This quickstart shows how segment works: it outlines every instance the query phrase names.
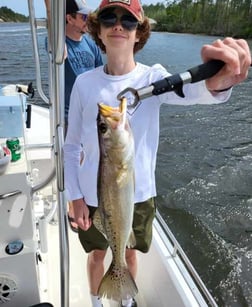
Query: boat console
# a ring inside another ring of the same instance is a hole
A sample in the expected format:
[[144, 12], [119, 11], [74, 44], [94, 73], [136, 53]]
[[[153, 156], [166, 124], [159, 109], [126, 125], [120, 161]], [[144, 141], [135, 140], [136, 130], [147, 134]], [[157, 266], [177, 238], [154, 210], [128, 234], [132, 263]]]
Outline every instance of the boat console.
[[3, 149], [9, 146], [9, 153], [11, 156], [5, 168], [2, 168], [0, 175], [0, 215], [1, 219], [0, 226], [0, 306], [14, 307], [21, 306], [27, 307], [32, 305], [42, 307], [53, 306], [49, 304], [33, 305], [40, 302], [39, 275], [38, 264], [40, 257], [39, 253], [40, 241], [40, 236], [37, 225], [38, 219], [35, 213], [33, 188], [34, 178], [33, 174], [34, 170], [26, 148], [27, 143], [28, 131], [26, 127], [27, 117], [27, 103], [25, 95], [16, 91], [14, 85], [2, 86], [0, 92], [0, 144]]

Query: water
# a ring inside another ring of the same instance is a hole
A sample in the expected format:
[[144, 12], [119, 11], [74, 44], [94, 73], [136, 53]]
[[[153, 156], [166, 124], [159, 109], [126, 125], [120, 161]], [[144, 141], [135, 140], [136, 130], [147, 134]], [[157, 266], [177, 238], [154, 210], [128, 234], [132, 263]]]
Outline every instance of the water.
[[[252, 154], [251, 102], [252, 94], [252, 70], [248, 79], [241, 85], [235, 87], [232, 97], [228, 103], [212, 106], [192, 106], [188, 107], [174, 106], [163, 106], [161, 112], [161, 128], [157, 167], [158, 205], [159, 209], [210, 291], [214, 296], [220, 306], [244, 307], [252, 305]], [[200, 63], [200, 49], [203, 44], [213, 41], [214, 37], [195, 35], [163, 33], [153, 33], [144, 50], [137, 55], [137, 60], [150, 65], [158, 62], [165, 66], [172, 73], [181, 72]], [[32, 81], [36, 86], [29, 24], [9, 24], [0, 24], [0, 61], [1, 65], [0, 76], [0, 83], [22, 83], [26, 84]], [[46, 54], [44, 49], [45, 29], [40, 29], [38, 40], [41, 51], [41, 64], [43, 87], [47, 93], [47, 73]], [[35, 100], [40, 101], [37, 96]]]
[[[0, 23], [0, 72], [0, 84], [25, 84], [27, 85], [32, 81], [35, 86], [35, 79], [36, 79], [32, 42], [30, 30], [30, 25], [27, 23]], [[47, 74], [48, 70], [47, 61], [47, 55], [45, 49], [45, 37], [47, 32], [45, 28], [38, 29], [38, 44], [40, 48], [41, 64], [41, 69], [43, 89], [48, 94], [48, 81]], [[33, 101], [39, 101], [38, 94]]]
[[[193, 106], [189, 107], [173, 106], [163, 106], [161, 112], [161, 127], [160, 142], [157, 166], [158, 206], [163, 216], [173, 231], [202, 278], [218, 302], [219, 306], [252, 306], [252, 189], [252, 151], [251, 126], [252, 70], [247, 81], [240, 85], [235, 87], [231, 100], [225, 104], [213, 106]], [[205, 36], [182, 34], [154, 33], [144, 53], [139, 55], [142, 61], [152, 63], [159, 62], [172, 72], [181, 72], [200, 63], [200, 47], [204, 44], [210, 42], [217, 38]]]

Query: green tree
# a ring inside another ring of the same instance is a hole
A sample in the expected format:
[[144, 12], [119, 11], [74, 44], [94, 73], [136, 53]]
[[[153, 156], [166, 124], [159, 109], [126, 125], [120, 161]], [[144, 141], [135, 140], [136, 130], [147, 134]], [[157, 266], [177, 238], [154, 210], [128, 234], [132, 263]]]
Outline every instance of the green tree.
[[0, 19], [1, 19], [6, 22], [8, 21], [11, 22], [28, 22], [29, 20], [29, 18], [23, 15], [13, 12], [12, 10], [5, 6], [1, 7], [0, 8]]
[[156, 20], [157, 24], [154, 30], [161, 31], [181, 32], [196, 33], [202, 33], [210, 35], [231, 36], [248, 38], [252, 37], [252, 0], [167, 0], [163, 3], [159, 3], [155, 5], [143, 6], [147, 16]]

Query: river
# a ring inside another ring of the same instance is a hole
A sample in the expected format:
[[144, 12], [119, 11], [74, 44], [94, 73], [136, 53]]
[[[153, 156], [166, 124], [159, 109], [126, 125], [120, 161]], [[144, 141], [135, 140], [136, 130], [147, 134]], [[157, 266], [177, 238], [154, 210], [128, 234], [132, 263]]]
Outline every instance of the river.
[[[252, 165], [252, 120], [251, 115], [252, 89], [252, 70], [246, 81], [234, 88], [231, 99], [226, 104], [207, 106], [163, 106], [161, 111], [160, 142], [156, 171], [158, 192], [157, 202], [159, 210], [192, 262], [201, 277], [216, 300], [219, 306], [252, 306]], [[136, 59], [148, 65], [160, 63], [172, 73], [181, 72], [201, 63], [200, 54], [201, 46], [216, 39], [210, 36], [153, 32], [145, 48], [137, 54]], [[17, 24], [1, 23], [0, 28], [0, 61], [1, 65], [0, 76], [0, 83], [27, 83], [31, 81], [36, 85], [34, 68], [32, 47], [28, 24]], [[45, 92], [47, 92], [47, 76], [46, 54], [44, 49], [45, 29], [40, 29], [38, 40], [40, 45], [42, 78]], [[39, 102], [38, 94], [33, 101]]]

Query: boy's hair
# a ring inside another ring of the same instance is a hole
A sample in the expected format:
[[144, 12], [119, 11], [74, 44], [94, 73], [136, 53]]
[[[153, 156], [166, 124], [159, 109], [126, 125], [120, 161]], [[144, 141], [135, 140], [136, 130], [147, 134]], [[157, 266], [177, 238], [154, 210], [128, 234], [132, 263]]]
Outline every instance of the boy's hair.
[[[136, 42], [134, 46], [134, 54], [143, 48], [147, 41], [150, 35], [151, 29], [149, 21], [147, 17], [144, 17], [143, 23], [139, 24], [138, 25], [136, 31], [136, 37], [139, 38], [139, 42]], [[97, 13], [93, 13], [89, 14], [87, 22], [88, 30], [90, 34], [93, 38], [102, 51], [102, 52], [106, 53], [106, 48], [102, 41], [99, 37], [100, 29], [100, 24], [98, 18]]]

